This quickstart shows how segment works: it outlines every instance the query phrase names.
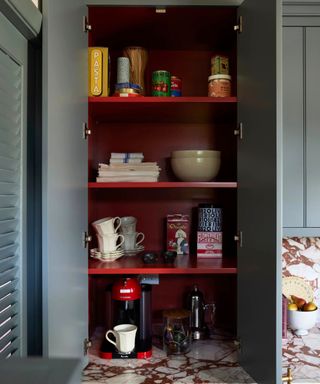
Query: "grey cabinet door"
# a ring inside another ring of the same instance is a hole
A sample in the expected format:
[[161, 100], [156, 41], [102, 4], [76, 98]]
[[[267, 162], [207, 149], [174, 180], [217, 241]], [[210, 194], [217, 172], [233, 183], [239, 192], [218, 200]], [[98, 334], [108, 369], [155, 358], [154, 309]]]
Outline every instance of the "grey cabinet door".
[[304, 165], [304, 96], [303, 92], [304, 86], [304, 74], [303, 39], [304, 31], [303, 27], [285, 27], [283, 30], [283, 227], [304, 227], [304, 184], [305, 180]]
[[281, 35], [280, 2], [276, 0], [246, 0], [238, 11], [243, 17], [243, 30], [238, 39], [238, 75], [239, 121], [243, 123], [243, 139], [238, 142], [238, 227], [242, 234], [242, 245], [238, 251], [238, 335], [240, 339], [241, 349], [239, 355], [241, 364], [258, 383], [273, 384], [281, 382], [281, 365], [282, 361], [281, 340], [281, 203], [281, 154], [282, 150], [281, 135]]
[[308, 27], [306, 30], [306, 180], [307, 184], [306, 201], [307, 227], [320, 227], [320, 154], [319, 150], [320, 144], [320, 78], [319, 74], [320, 62], [320, 27]]
[[44, 0], [43, 5], [44, 22], [43, 27], [43, 196], [43, 320], [44, 354], [53, 357], [83, 357], [83, 342], [88, 332], [88, 278], [87, 271], [88, 255], [82, 244], [82, 233], [87, 227], [87, 143], [82, 137], [82, 123], [87, 121], [87, 36], [82, 31], [82, 17], [87, 11], [82, 0], [67, 1], [63, 0]]

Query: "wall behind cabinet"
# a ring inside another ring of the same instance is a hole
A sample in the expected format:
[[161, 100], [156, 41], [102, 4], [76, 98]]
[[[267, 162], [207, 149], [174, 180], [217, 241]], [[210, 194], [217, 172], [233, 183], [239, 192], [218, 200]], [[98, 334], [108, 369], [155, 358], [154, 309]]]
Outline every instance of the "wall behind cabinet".
[[[283, 107], [283, 126], [284, 136], [283, 157], [284, 179], [283, 204], [283, 216], [284, 234], [290, 236], [317, 236], [320, 232], [320, 205], [319, 196], [320, 192], [319, 171], [319, 165], [320, 155], [317, 144], [320, 139], [320, 113], [319, 109], [320, 83], [318, 72], [320, 65], [320, 1], [319, 4], [319, 12], [312, 8], [304, 7], [304, 17], [296, 15], [284, 19], [283, 70], [283, 86], [284, 90]], [[288, 6], [286, 12], [290, 14]], [[306, 17], [309, 9], [310, 15]]]

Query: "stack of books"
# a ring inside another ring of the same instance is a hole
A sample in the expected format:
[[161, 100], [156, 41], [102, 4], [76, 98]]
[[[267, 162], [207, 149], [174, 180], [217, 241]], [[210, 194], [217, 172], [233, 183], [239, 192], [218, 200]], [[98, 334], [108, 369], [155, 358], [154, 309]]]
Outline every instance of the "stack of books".
[[[143, 154], [139, 157], [127, 157], [123, 158], [119, 157], [111, 157], [109, 164], [100, 163], [98, 169], [98, 175], [96, 181], [99, 182], [157, 182], [159, 177], [160, 171], [161, 170], [156, 162], [142, 162]], [[111, 162], [111, 159], [116, 160]]]

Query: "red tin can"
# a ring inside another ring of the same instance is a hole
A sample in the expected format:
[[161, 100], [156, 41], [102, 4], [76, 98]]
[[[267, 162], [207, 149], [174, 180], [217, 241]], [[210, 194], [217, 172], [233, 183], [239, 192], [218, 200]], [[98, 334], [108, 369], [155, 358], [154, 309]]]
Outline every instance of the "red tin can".
[[178, 97], [182, 95], [182, 80], [176, 76], [171, 76], [171, 96], [174, 97]]

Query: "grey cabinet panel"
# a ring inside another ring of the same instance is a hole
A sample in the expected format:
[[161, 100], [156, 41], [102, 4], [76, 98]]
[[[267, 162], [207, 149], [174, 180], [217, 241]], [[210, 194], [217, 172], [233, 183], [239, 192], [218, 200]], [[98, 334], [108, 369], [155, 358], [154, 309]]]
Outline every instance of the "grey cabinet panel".
[[82, 123], [87, 121], [87, 35], [82, 32], [82, 16], [86, 14], [87, 10], [82, 0], [67, 1], [63, 0], [45, 0], [43, 4], [44, 23], [43, 28], [43, 160], [43, 292], [44, 354], [53, 357], [76, 357], [83, 358], [83, 342], [88, 332], [88, 278], [87, 271], [88, 255], [82, 244], [82, 232], [87, 229], [87, 142], [82, 137]]
[[307, 202], [307, 227], [320, 227], [320, 142], [320, 78], [319, 74], [320, 62], [320, 27], [308, 27], [306, 30], [306, 130], [306, 154]]
[[303, 27], [287, 27], [283, 29], [283, 223], [284, 227], [303, 227], [303, 222], [304, 156], [304, 107], [303, 84]]
[[238, 39], [238, 79], [239, 121], [243, 123], [243, 139], [238, 142], [238, 227], [243, 233], [243, 245], [238, 251], [238, 333], [241, 344], [240, 363], [258, 383], [271, 384], [281, 383], [281, 365], [282, 361], [281, 340], [281, 213], [281, 154], [282, 150], [281, 135], [281, 103], [282, 99], [281, 88], [281, 39], [280, 2], [275, 0], [247, 0], [240, 8], [238, 13], [244, 17], [244, 28]]

